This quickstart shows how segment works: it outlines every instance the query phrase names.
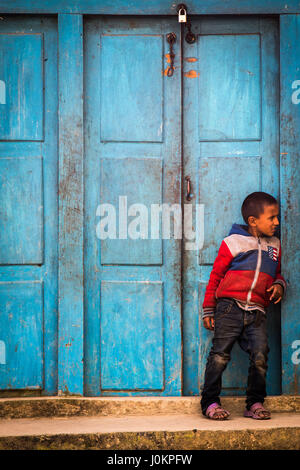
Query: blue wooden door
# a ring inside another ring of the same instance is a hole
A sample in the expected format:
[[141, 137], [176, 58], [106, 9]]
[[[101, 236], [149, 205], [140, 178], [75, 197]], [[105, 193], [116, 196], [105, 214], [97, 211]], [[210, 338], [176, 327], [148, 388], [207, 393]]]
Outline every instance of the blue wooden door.
[[[88, 19], [85, 24], [84, 38], [85, 82], [85, 250], [84, 254], [85, 282], [85, 394], [90, 395], [181, 395], [181, 238], [163, 236], [162, 217], [155, 210], [163, 204], [174, 209], [170, 216], [171, 229], [181, 202], [181, 92], [180, 59], [180, 29], [176, 18], [135, 18], [108, 17]], [[166, 37], [169, 32], [176, 33], [174, 72], [172, 77], [166, 76], [170, 65], [170, 52]]]
[[[262, 19], [254, 17], [207, 17], [192, 20], [193, 31], [197, 36], [196, 44], [190, 45], [184, 41], [184, 175], [190, 175], [194, 197], [188, 204], [201, 204], [199, 211], [199, 221], [201, 233], [198, 250], [184, 250], [183, 283], [184, 308], [183, 312], [184, 356], [184, 395], [198, 394], [203, 384], [205, 365], [213, 334], [204, 328], [197, 314], [202, 305], [206, 285], [222, 238], [228, 235], [232, 223], [244, 223], [240, 211], [241, 204], [246, 195], [254, 191], [264, 191], [279, 197], [279, 80], [277, 23], [275, 19]], [[280, 308], [268, 312], [268, 322], [270, 349], [268, 376], [268, 393], [279, 394], [281, 377], [280, 350]], [[233, 351], [232, 357], [223, 379], [223, 394], [244, 394], [247, 384], [248, 356], [236, 346]]]
[[57, 318], [57, 110], [57, 46], [56, 19], [30, 17], [30, 19], [10, 16], [2, 18], [0, 40], [0, 390], [31, 389], [54, 394], [56, 390], [57, 347], [56, 342]]
[[[274, 19], [244, 18], [192, 18], [192, 27], [198, 39], [192, 46], [182, 40], [184, 57], [180, 57], [180, 30], [175, 18], [140, 18], [92, 18], [85, 23], [85, 216], [85, 393], [89, 395], [155, 395], [198, 394], [203, 384], [204, 370], [211, 337], [199, 321], [199, 311], [212, 265], [222, 238], [227, 235], [233, 222], [241, 222], [240, 207], [245, 195], [256, 190], [263, 190], [278, 196], [279, 188], [277, 23]], [[173, 238], [166, 240], [160, 228], [155, 237], [149, 237], [154, 225], [150, 208], [163, 203], [180, 206], [185, 232], [185, 243]], [[270, 356], [268, 376], [269, 393], [280, 393], [280, 313], [278, 308], [269, 314]], [[231, 363], [224, 375], [224, 394], [241, 394], [245, 392], [248, 358], [235, 347]], [[170, 60], [167, 34], [172, 31], [176, 33], [174, 75], [167, 77]], [[186, 186], [181, 183], [190, 175], [193, 196], [190, 202], [185, 199]], [[196, 244], [190, 243], [198, 221], [202, 232]], [[183, 364], [181, 364], [181, 345], [183, 349]], [[194, 218], [189, 220], [190, 208]], [[193, 233], [186, 233], [189, 226]]]

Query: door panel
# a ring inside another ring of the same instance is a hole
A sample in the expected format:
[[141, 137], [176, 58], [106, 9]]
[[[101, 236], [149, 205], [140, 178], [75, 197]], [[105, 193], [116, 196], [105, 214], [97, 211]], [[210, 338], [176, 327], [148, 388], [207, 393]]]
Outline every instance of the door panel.
[[[102, 142], [162, 142], [163, 120], [163, 84], [162, 65], [163, 35], [152, 35], [142, 36], [131, 29], [130, 34], [122, 35], [102, 34], [101, 41], [101, 110], [100, 137]], [[114, 92], [108, 93], [108, 88]]]
[[[200, 97], [198, 110], [199, 122], [199, 141], [210, 141], [217, 142], [247, 140], [258, 140], [261, 136], [261, 111], [260, 58], [260, 34], [204, 34], [199, 34], [198, 41], [199, 73], [198, 85]], [[228, 93], [228, 83], [231, 83], [230, 93]]]
[[16, 34], [2, 31], [0, 38], [0, 45], [1, 53], [0, 66], [2, 73], [1, 79], [5, 84], [5, 106], [1, 106], [1, 139], [6, 140], [19, 140], [23, 141], [30, 140], [39, 141], [43, 140], [43, 34], [40, 32], [34, 34], [30, 31], [25, 34]]
[[[100, 194], [101, 201], [110, 201], [114, 208], [119, 208], [119, 214], [122, 207], [127, 212], [131, 205], [142, 203], [147, 207], [151, 207], [151, 204], [162, 204], [163, 160], [159, 158], [126, 157], [122, 158], [116, 157], [112, 159], [106, 158], [101, 161]], [[101, 265], [111, 264], [120, 265], [161, 265], [163, 260], [163, 251], [161, 233], [159, 239], [134, 238], [129, 236], [132, 231], [134, 236], [134, 226], [130, 224], [127, 231], [125, 221], [119, 219], [119, 224], [116, 228], [116, 237], [123, 225], [122, 238], [106, 239], [101, 240]], [[147, 178], [142, 177], [142, 184], [138, 184], [136, 180], [141, 175], [147, 175]], [[118, 190], [116, 193], [116, 177]], [[137, 205], [136, 209], [138, 212], [139, 208]], [[122, 178], [118, 177], [122, 174]], [[118, 199], [121, 195], [122, 199]]]
[[1, 346], [0, 375], [0, 390], [26, 389], [36, 389], [48, 394], [56, 394], [57, 343], [57, 181], [57, 28], [55, 19], [33, 17], [29, 18], [9, 16], [1, 20], [0, 49], [0, 78], [2, 85], [0, 112], [0, 259], [0, 340]]
[[[181, 154], [180, 29], [176, 19], [130, 18], [89, 18], [85, 24], [84, 42], [85, 46], [85, 226], [85, 394], [90, 395], [179, 395], [181, 391], [181, 239], [164, 239], [161, 215], [156, 219], [157, 223], [154, 231], [151, 208], [167, 204], [181, 204]], [[169, 60], [169, 47], [165, 36], [172, 31], [176, 33], [177, 41], [174, 47], [175, 56], [175, 71], [172, 77], [165, 76]]]
[[[191, 46], [184, 41], [184, 175], [190, 175], [194, 188], [194, 199], [189, 204], [204, 204], [204, 211], [203, 246], [198, 252], [184, 250], [183, 282], [184, 314], [184, 395], [197, 394], [203, 385], [206, 360], [211, 344], [212, 333], [204, 329], [197, 313], [201, 308], [206, 286], [217, 251], [223, 238], [228, 235], [232, 223], [244, 223], [239, 209], [246, 195], [254, 191], [264, 191], [279, 197], [279, 150], [278, 117], [279, 96], [278, 85], [277, 25], [274, 19], [223, 17], [192, 20], [193, 31], [197, 34], [197, 42]], [[271, 309], [268, 314], [269, 339], [271, 348], [268, 375], [268, 393], [280, 394], [280, 322], [279, 309]], [[223, 378], [223, 394], [244, 394], [247, 383], [248, 356], [237, 347], [233, 351], [232, 358]]]

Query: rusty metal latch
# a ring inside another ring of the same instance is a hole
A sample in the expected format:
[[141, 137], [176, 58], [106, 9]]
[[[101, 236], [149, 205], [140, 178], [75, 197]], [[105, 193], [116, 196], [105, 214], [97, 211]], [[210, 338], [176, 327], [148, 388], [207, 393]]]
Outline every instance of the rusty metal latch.
[[188, 44], [192, 44], [196, 42], [196, 36], [191, 30], [191, 24], [190, 19], [187, 23], [187, 27], [188, 31], [185, 37], [185, 39]]
[[170, 54], [169, 52], [170, 60], [170, 65], [168, 68], [167, 72], [167, 76], [170, 77], [173, 75], [174, 69], [174, 61], [175, 55], [173, 51], [173, 45], [176, 41], [176, 35], [174, 32], [170, 32], [172, 33], [167, 34], [167, 40], [170, 45]]

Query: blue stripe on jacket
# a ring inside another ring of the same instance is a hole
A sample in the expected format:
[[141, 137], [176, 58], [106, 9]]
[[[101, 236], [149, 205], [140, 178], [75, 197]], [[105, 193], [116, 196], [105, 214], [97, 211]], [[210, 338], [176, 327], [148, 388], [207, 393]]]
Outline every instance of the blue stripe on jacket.
[[[251, 250], [238, 254], [233, 260], [230, 266], [229, 270], [240, 271], [255, 271], [257, 263], [258, 251], [257, 249], [255, 250]], [[277, 266], [277, 262], [272, 260], [269, 255], [267, 251], [262, 250], [262, 258], [260, 272], [266, 273], [273, 277], [275, 277]]]

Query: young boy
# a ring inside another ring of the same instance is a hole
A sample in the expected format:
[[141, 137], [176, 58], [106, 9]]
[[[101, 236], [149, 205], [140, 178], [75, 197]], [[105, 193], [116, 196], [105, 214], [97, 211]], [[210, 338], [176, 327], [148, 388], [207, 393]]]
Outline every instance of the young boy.
[[281, 274], [281, 252], [280, 241], [274, 234], [279, 223], [278, 218], [279, 210], [277, 200], [272, 196], [263, 192], [254, 192], [246, 197], [242, 205], [241, 212], [247, 225], [233, 224], [229, 234], [222, 242], [207, 285], [203, 305], [203, 319], [204, 327], [214, 331], [213, 344], [206, 364], [205, 381], [201, 401], [202, 412], [207, 418], [222, 420], [227, 419], [230, 413], [221, 407], [220, 398], [222, 374], [230, 359], [230, 353], [235, 342], [238, 341], [240, 347], [249, 354], [250, 364], [248, 379], [246, 406], [244, 416], [256, 419], [268, 419], [272, 416], [263, 406], [266, 390], [267, 355], [269, 351], [266, 328], [266, 309], [270, 301], [280, 302], [286, 289], [286, 283]]

